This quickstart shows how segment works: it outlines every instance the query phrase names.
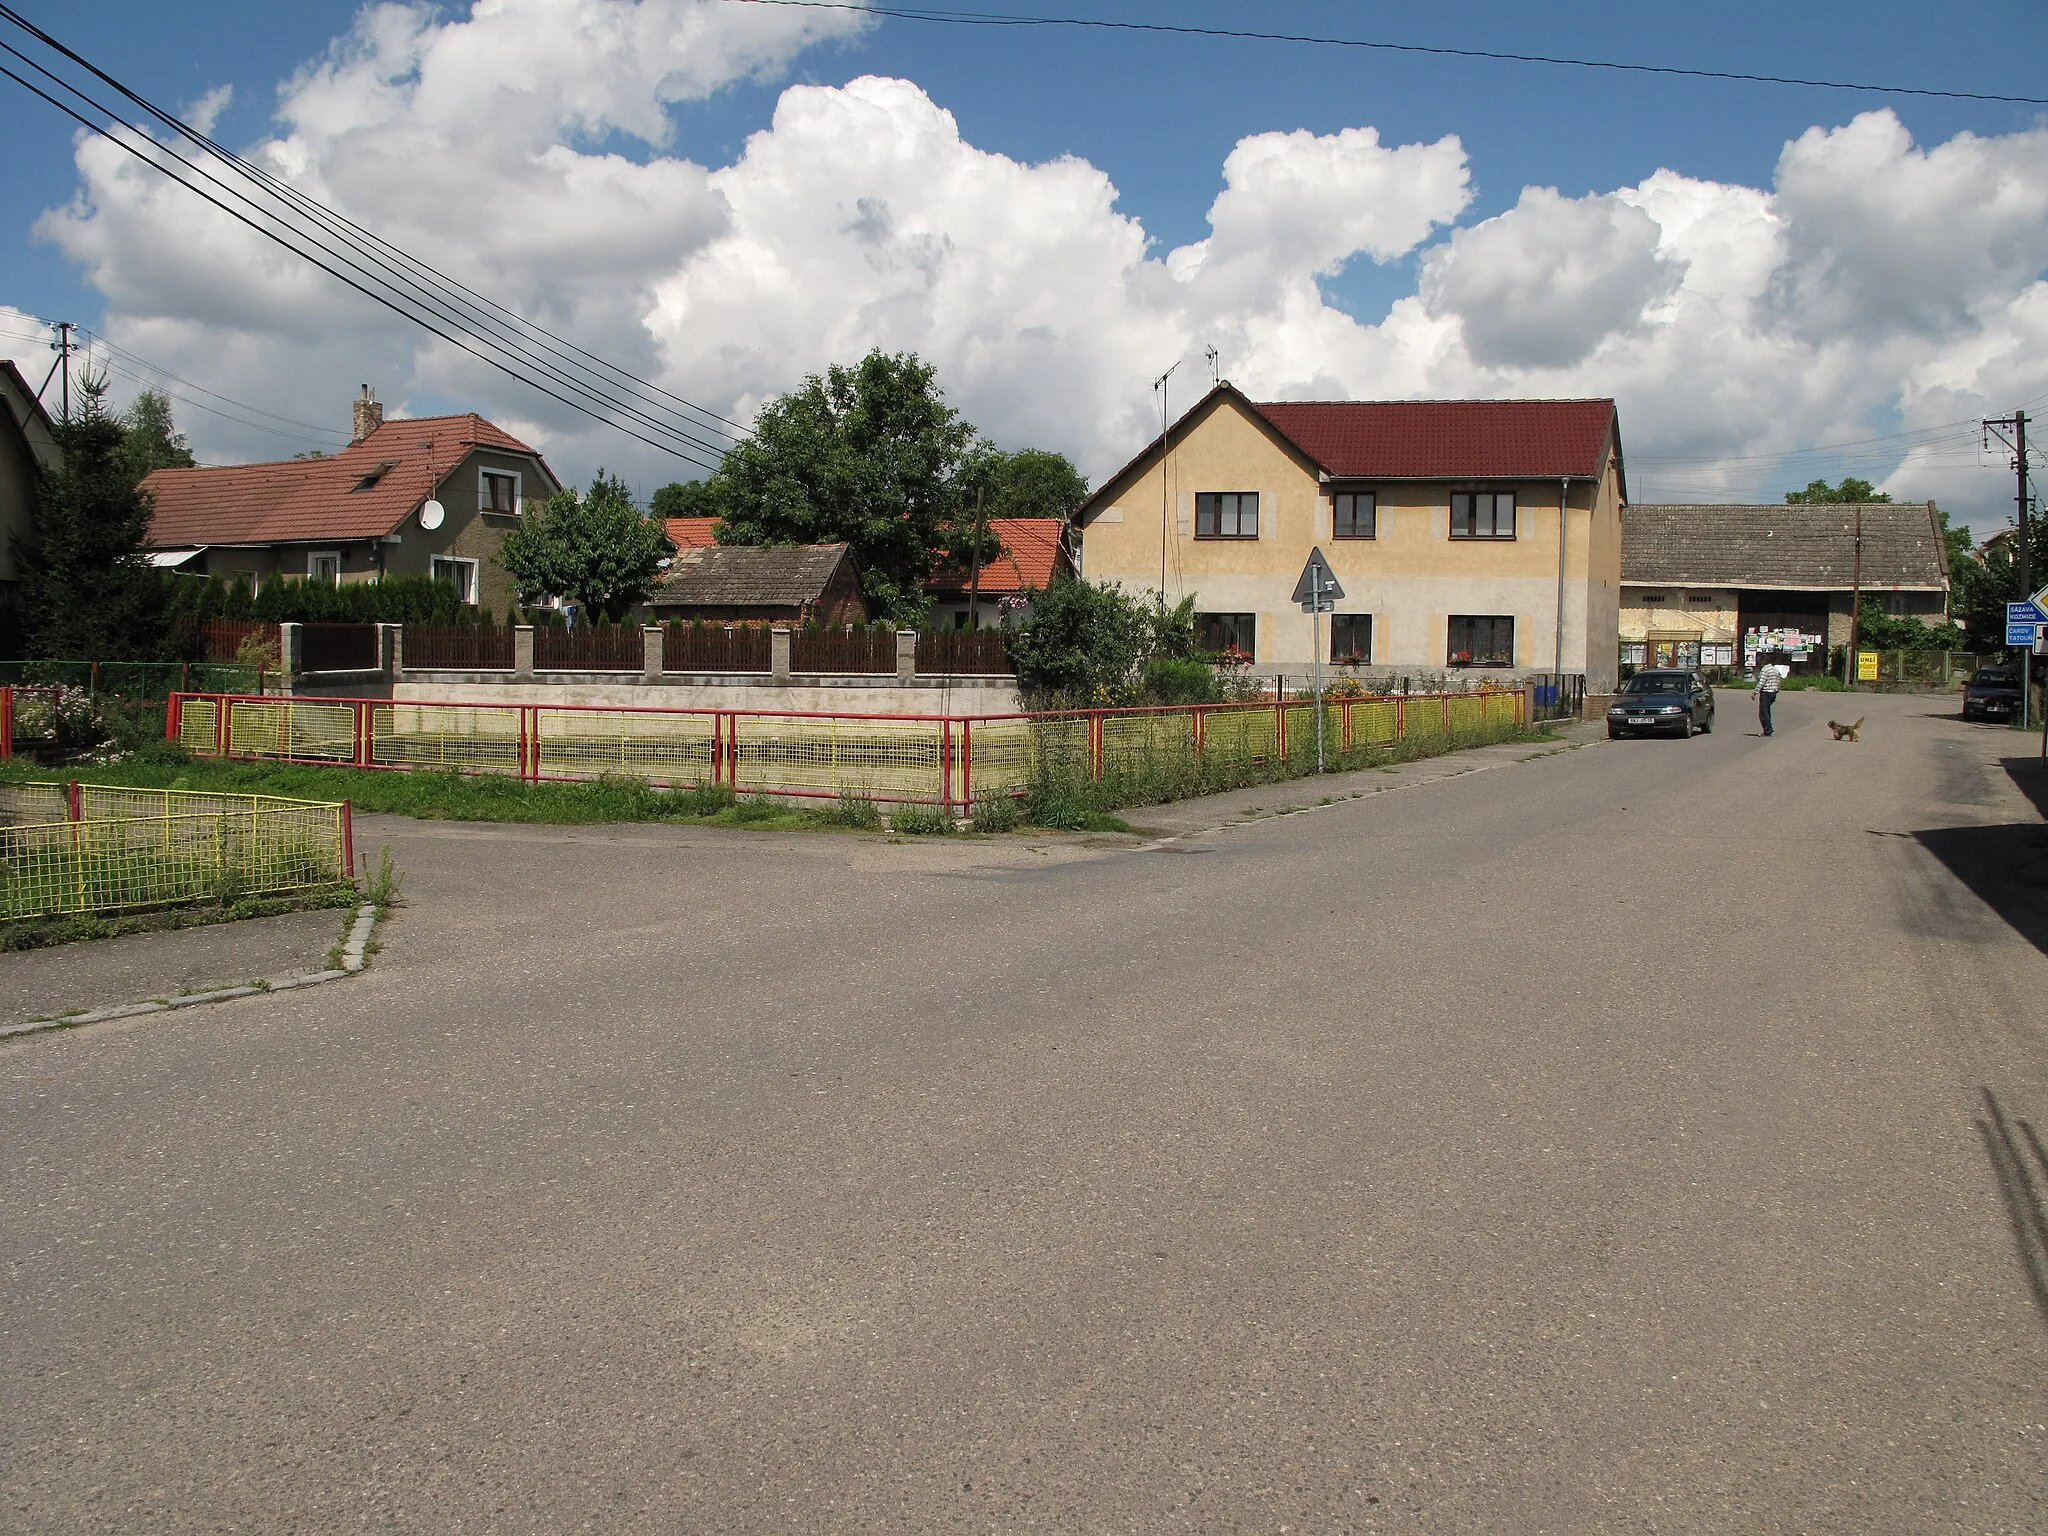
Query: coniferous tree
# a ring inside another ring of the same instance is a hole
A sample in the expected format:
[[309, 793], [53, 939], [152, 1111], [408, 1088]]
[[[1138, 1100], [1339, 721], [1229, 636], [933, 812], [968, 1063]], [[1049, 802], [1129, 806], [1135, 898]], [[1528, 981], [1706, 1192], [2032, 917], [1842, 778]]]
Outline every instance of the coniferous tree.
[[55, 430], [63, 455], [62, 468], [39, 475], [31, 541], [18, 545], [26, 652], [37, 658], [87, 660], [153, 660], [167, 653], [166, 595], [159, 575], [142, 553], [152, 509], [131, 476], [123, 423], [105, 410], [106, 380], [87, 378], [82, 385], [82, 406]]

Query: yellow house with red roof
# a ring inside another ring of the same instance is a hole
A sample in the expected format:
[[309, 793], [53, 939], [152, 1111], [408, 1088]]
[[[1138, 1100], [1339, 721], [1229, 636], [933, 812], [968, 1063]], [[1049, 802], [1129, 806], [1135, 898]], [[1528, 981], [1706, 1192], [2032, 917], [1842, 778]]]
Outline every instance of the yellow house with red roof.
[[1316, 634], [1293, 594], [1313, 549], [1321, 549], [1344, 592], [1321, 627], [1321, 653], [1381, 677], [1456, 672], [1508, 679], [1546, 672], [1584, 673], [1588, 692], [1611, 692], [1617, 669], [1624, 469], [1616, 409], [1612, 400], [1545, 400], [1256, 403], [1222, 382], [1090, 496], [1077, 513], [1080, 573], [1089, 580], [1195, 599], [1206, 647], [1243, 653], [1258, 674], [1300, 676], [1311, 667]]
[[476, 414], [387, 420], [366, 385], [355, 405], [353, 442], [332, 456], [249, 465], [153, 471], [142, 484], [154, 501], [148, 548], [157, 566], [232, 580], [245, 575], [256, 586], [280, 576], [342, 582], [380, 579], [386, 575], [425, 575], [454, 585], [466, 601], [501, 611], [516, 595], [496, 554], [528, 501], [544, 500], [562, 487], [538, 451]]

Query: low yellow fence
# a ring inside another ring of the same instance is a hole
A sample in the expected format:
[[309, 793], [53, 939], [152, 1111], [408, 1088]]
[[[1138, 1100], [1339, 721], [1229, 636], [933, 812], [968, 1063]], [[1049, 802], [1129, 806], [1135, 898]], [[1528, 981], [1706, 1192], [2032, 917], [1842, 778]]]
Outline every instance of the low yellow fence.
[[223, 795], [80, 784], [0, 783], [0, 920], [108, 913], [259, 895], [279, 895], [345, 884], [353, 878], [352, 818], [347, 804], [246, 795]]
[[[1095, 775], [1163, 755], [1258, 762], [1314, 760], [1317, 705], [1304, 700], [972, 717], [622, 708], [185, 695], [173, 699], [167, 729], [194, 754], [390, 769], [502, 773], [532, 780], [592, 778], [613, 771], [672, 785], [725, 784], [740, 794], [831, 798], [846, 792], [876, 799], [966, 806], [976, 795], [1019, 791], [1045, 763], [1086, 764]], [[1322, 703], [1325, 752], [1332, 757], [1409, 740], [1459, 740], [1524, 723], [1524, 692], [1332, 698]]]

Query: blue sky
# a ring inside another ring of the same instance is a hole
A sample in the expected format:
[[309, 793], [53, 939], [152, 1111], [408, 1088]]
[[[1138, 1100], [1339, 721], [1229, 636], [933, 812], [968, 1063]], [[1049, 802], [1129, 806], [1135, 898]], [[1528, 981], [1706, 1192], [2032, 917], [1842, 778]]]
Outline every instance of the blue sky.
[[[1889, 107], [1922, 148], [1966, 133], [2002, 140], [2040, 128], [2042, 108], [1709, 81], [1279, 44], [1056, 29], [948, 27], [888, 19], [859, 36], [798, 50], [784, 66], [670, 107], [673, 138], [658, 150], [625, 133], [569, 140], [578, 151], [681, 158], [714, 169], [731, 165], [793, 83], [836, 87], [861, 74], [908, 79], [955, 119], [965, 144], [1031, 165], [1074, 155], [1115, 183], [1118, 213], [1141, 220], [1155, 256], [1203, 239], [1232, 148], [1252, 135], [1374, 127], [1384, 145], [1427, 144], [1456, 134], [1469, 166], [1472, 194], [1454, 224], [1465, 230], [1513, 210], [1527, 188], [1553, 187], [1570, 200], [1631, 188], [1662, 167], [1702, 181], [1768, 190], [1785, 144], [1814, 128], [1840, 128], [1862, 112]], [[2048, 96], [2048, 6], [1988, 0], [1966, 16], [1921, 4], [1657, 6], [1580, 3], [1539, 6], [1447, 2], [1427, 9], [1288, 0], [1256, 7], [1210, 0], [1070, 0], [1019, 9], [1374, 37], [1384, 40]], [[222, 84], [235, 89], [216, 134], [239, 147], [273, 134], [278, 86], [348, 29], [359, 8], [323, 0], [61, 7], [29, 0], [25, 12], [147, 94], [181, 105]], [[0, 303], [30, 314], [100, 325], [108, 306], [69, 254], [33, 234], [37, 217], [78, 191], [68, 123], [9, 83], [0, 81], [0, 128], [11, 151], [0, 165], [0, 246], [7, 254]], [[1328, 305], [1369, 327], [1417, 291], [1422, 269], [1451, 233], [1440, 221], [1426, 237], [1385, 263], [1360, 254], [1319, 282]], [[1909, 398], [1860, 402], [1849, 419], [1878, 432], [1910, 420]], [[232, 395], [254, 383], [205, 373], [205, 353], [187, 348], [165, 364]], [[1840, 418], [1815, 419], [1820, 439], [1842, 429]]]

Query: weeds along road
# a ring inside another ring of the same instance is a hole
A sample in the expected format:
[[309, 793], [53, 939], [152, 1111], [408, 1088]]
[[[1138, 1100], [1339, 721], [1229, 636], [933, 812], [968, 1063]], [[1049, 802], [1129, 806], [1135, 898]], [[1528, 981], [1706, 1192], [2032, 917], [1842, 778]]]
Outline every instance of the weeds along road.
[[1712, 737], [1596, 746], [1147, 848], [1012, 839], [931, 843], [644, 828], [561, 830], [386, 823], [409, 889], [370, 974], [351, 983], [17, 1043], [0, 1052], [0, 1241], [11, 1286], [0, 1344], [0, 1525], [12, 1530], [920, 1530], [985, 1525], [1073, 1529], [2026, 1531], [2048, 1526], [2048, 1246], [2044, 1246], [2043, 832], [2017, 734], [1936, 717], [1930, 699], [1868, 698], [1863, 743], [1829, 741], [1827, 696], [1786, 695], [1772, 742], [1728, 694]]

